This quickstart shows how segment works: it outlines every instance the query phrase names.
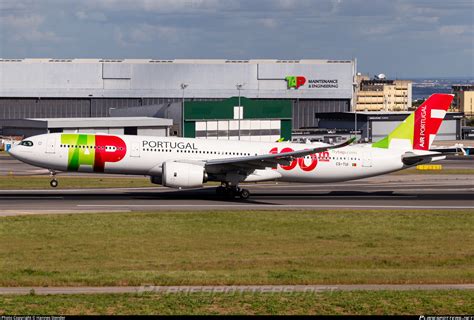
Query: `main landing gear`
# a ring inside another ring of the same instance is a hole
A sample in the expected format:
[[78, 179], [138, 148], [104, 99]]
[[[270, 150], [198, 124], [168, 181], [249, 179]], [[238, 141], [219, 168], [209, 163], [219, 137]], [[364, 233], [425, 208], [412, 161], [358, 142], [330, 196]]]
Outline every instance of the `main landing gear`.
[[249, 198], [250, 194], [249, 190], [240, 188], [237, 186], [232, 186], [224, 184], [218, 187], [217, 187], [216, 191], [217, 195], [225, 197], [231, 199], [238, 197], [241, 199], [245, 200]]
[[54, 188], [56, 188], [58, 185], [59, 184], [56, 178], [56, 172], [52, 170], [49, 170], [51, 179], [53, 179], [50, 182], [50, 186]]

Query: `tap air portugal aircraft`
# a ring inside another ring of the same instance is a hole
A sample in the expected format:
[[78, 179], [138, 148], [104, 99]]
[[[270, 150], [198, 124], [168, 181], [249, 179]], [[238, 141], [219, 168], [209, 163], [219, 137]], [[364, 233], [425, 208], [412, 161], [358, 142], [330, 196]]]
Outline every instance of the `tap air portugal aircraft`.
[[217, 194], [245, 199], [249, 197], [249, 190], [239, 188], [239, 183], [275, 180], [294, 182], [319, 183], [345, 181], [381, 175], [410, 167], [415, 165], [445, 159], [445, 154], [428, 150], [454, 97], [449, 94], [433, 94], [423, 104], [392, 132], [381, 140], [371, 144], [352, 144], [355, 138], [338, 145], [330, 145], [322, 143], [306, 144], [276, 142], [271, 143], [239, 141], [208, 140], [187, 138], [71, 133], [51, 133], [28, 138], [9, 150], [12, 156], [30, 165], [49, 169], [52, 177], [51, 186], [56, 187], [58, 183], [55, 177], [56, 171], [94, 172], [99, 173], [148, 175], [153, 183], [177, 189], [202, 187], [206, 181], [219, 181], [222, 185], [217, 188]]

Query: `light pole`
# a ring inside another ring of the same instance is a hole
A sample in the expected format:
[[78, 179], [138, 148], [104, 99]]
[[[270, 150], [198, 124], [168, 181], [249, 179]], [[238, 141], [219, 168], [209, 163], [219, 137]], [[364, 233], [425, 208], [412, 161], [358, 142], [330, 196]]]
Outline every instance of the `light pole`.
[[354, 118], [354, 136], [356, 139], [357, 142], [357, 106], [355, 107]]
[[357, 102], [359, 90], [359, 80], [357, 70], [357, 58], [354, 58], [354, 63], [352, 64], [353, 68], [352, 72], [353, 76], [353, 97], [355, 94], [355, 102], [354, 104], [354, 99], [351, 100], [353, 105], [354, 113], [354, 136], [357, 142]]
[[188, 84], [183, 83], [182, 82], [180, 86], [182, 90], [182, 99], [181, 116], [181, 127], [182, 133], [181, 131], [181, 136], [184, 137], [184, 110], [185, 94], [185, 90], [188, 86]]
[[356, 103], [354, 105], [354, 136], [356, 139], [356, 143], [357, 141], [357, 93], [356, 95]]
[[[236, 88], [237, 88], [239, 94], [238, 95], [238, 140], [241, 140], [240, 125], [241, 114], [240, 111], [242, 106], [241, 105], [241, 91], [244, 84], [236, 84]], [[243, 111], [242, 109], [242, 113], [243, 115]]]

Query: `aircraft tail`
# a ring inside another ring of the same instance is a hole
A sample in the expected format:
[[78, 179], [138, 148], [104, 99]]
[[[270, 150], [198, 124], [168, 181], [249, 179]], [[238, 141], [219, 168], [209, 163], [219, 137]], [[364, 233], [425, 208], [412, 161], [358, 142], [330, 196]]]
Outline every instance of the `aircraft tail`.
[[453, 99], [453, 94], [433, 94], [411, 114], [394, 130], [387, 136], [380, 140], [372, 144], [372, 147], [383, 148], [394, 148], [408, 150], [429, 150], [430, 147], [436, 135], [448, 109]]

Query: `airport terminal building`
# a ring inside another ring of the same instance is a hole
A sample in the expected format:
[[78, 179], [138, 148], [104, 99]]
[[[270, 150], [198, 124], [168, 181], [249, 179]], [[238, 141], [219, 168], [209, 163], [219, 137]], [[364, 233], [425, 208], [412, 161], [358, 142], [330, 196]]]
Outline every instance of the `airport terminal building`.
[[108, 59], [0, 59], [0, 120], [32, 118], [80, 118], [121, 116], [119, 111], [123, 111], [127, 116], [149, 116], [150, 110], [157, 111], [153, 116], [163, 118], [173, 118], [175, 125], [170, 134], [179, 135], [229, 139], [236, 134], [247, 134], [254, 135], [259, 132], [270, 139], [279, 136], [289, 138], [292, 130], [315, 126], [315, 112], [347, 112], [352, 110], [356, 69], [354, 60], [190, 60]]

